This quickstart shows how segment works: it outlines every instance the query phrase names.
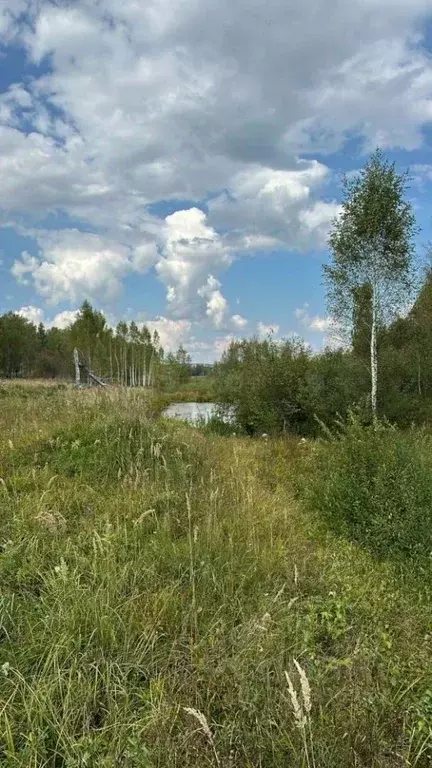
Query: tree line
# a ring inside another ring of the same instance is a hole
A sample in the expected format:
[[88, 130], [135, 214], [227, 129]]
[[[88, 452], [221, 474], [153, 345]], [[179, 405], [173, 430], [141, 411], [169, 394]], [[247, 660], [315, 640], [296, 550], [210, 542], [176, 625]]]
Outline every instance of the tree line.
[[301, 434], [316, 434], [323, 427], [345, 417], [350, 409], [355, 407], [364, 421], [374, 421], [379, 415], [403, 426], [428, 421], [432, 415], [432, 269], [428, 268], [420, 277], [416, 268], [414, 241], [418, 231], [412, 206], [406, 195], [409, 178], [407, 173], [400, 174], [379, 149], [371, 157], [362, 171], [353, 178], [345, 179], [341, 214], [336, 219], [329, 236], [330, 262], [324, 269], [328, 306], [336, 330], [342, 340], [337, 349], [328, 348], [319, 354], [313, 354], [305, 343], [297, 340], [275, 341], [270, 337], [263, 341], [255, 339], [232, 343], [215, 370], [217, 396], [220, 402], [235, 406], [240, 427], [247, 433], [287, 430]]
[[181, 345], [176, 353], [164, 353], [157, 330], [152, 334], [146, 325], [139, 325], [135, 322], [119, 322], [115, 329], [109, 327], [103, 313], [94, 309], [88, 301], [84, 301], [74, 322], [67, 329], [47, 328], [42, 322], [38, 326], [19, 314], [11, 312], [0, 316], [0, 376], [4, 378], [58, 378], [71, 379], [74, 374], [73, 352], [76, 347], [86, 368], [107, 381], [125, 386], [144, 387], [178, 385], [187, 380], [193, 371], [190, 356]]
[[[360, 173], [345, 180], [341, 211], [329, 234], [330, 263], [323, 268], [329, 312], [343, 343], [314, 355], [304, 342], [294, 339], [279, 342], [270, 337], [263, 341], [256, 338], [233, 342], [214, 369], [212, 379], [218, 402], [236, 407], [238, 426], [247, 433], [289, 431], [301, 434], [314, 434], [320, 429], [319, 424], [330, 424], [355, 407], [365, 421], [384, 416], [397, 424], [424, 423], [432, 414], [432, 269], [428, 268], [420, 278], [416, 269], [414, 242], [418, 231], [412, 206], [407, 197], [408, 175], [397, 171], [380, 150], [373, 154]], [[209, 372], [205, 366], [192, 366], [190, 357], [182, 346], [174, 353], [165, 354], [156, 331], [152, 335], [145, 325], [121, 322], [112, 330], [102, 314], [85, 301], [75, 320], [66, 330], [35, 325], [17, 314], [10, 313], [0, 317], [0, 376], [73, 377], [73, 348], [78, 348], [93, 372], [115, 383], [135, 387], [177, 387], [191, 376]]]

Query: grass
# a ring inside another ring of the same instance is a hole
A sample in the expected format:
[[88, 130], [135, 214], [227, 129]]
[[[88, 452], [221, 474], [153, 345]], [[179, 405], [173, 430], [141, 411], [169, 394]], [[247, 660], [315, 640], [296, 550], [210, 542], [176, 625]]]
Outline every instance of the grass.
[[[431, 606], [425, 587], [401, 578], [393, 563], [378, 560], [364, 548], [334, 536], [296, 501], [293, 476], [303, 450], [313, 459], [314, 447], [287, 440], [266, 442], [207, 434], [180, 424], [149, 418], [149, 399], [133, 393], [34, 387], [31, 394], [16, 384], [0, 397], [0, 586], [0, 764], [5, 767], [62, 768], [185, 768], [285, 768], [291, 766], [392, 768], [430, 765], [432, 724]], [[295, 699], [304, 714], [294, 712]]]
[[[335, 532], [367, 546], [379, 556], [392, 557], [396, 561], [410, 560], [411, 564], [426, 580], [430, 579], [430, 569], [432, 549], [432, 481], [431, 438], [429, 431], [422, 429], [413, 429], [402, 432], [385, 422], [363, 427], [355, 415], [351, 415], [346, 425], [341, 423], [339, 433], [329, 442], [317, 443], [311, 457], [305, 462], [308, 482], [300, 481], [300, 492], [312, 509], [317, 511]], [[313, 463], [313, 473], [309, 472]]]

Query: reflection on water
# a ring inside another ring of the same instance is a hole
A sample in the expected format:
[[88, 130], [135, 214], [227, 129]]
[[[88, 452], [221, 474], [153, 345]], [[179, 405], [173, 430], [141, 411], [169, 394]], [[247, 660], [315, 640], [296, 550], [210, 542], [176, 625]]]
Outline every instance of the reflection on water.
[[169, 418], [173, 418], [179, 420], [187, 421], [191, 423], [197, 423], [208, 422], [211, 418], [217, 414], [217, 407], [215, 403], [181, 402], [183, 403], [174, 403], [164, 410], [162, 415]]

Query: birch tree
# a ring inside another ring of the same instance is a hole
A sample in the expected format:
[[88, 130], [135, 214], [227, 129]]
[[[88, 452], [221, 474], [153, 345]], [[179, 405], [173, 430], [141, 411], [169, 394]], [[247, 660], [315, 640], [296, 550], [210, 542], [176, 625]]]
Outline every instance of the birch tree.
[[377, 413], [378, 391], [378, 361], [377, 338], [378, 328], [385, 325], [406, 307], [412, 285], [414, 240], [417, 229], [411, 203], [405, 198], [408, 179], [407, 173], [398, 174], [394, 164], [388, 162], [381, 150], [376, 150], [362, 171], [353, 178], [344, 179], [344, 194], [341, 213], [334, 223], [329, 239], [332, 258], [332, 263], [324, 268], [329, 311], [340, 327], [348, 332], [352, 342], [358, 304], [359, 291], [370, 297], [370, 316], [367, 332], [370, 355], [371, 406], [375, 418]]

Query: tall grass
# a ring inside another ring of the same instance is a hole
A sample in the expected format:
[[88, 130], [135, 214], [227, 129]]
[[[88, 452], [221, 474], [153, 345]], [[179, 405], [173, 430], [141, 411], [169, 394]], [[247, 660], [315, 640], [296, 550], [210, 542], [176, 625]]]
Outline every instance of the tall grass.
[[313, 455], [313, 469], [308, 482], [304, 483], [303, 494], [312, 505], [336, 531], [370, 547], [375, 552], [384, 556], [410, 558], [412, 563], [423, 567], [429, 574], [432, 554], [432, 440], [428, 431], [416, 429], [402, 432], [383, 422], [364, 427], [354, 415], [349, 420], [332, 442], [318, 446]]
[[[62, 391], [36, 391], [30, 400], [17, 387], [2, 400], [0, 456], [0, 546], [0, 765], [58, 768], [157, 768], [170, 767], [276, 768], [315, 765], [321, 768], [428, 766], [432, 728], [430, 623], [432, 611], [422, 596], [400, 583], [387, 563], [378, 563], [364, 550], [320, 533], [289, 496], [290, 480], [279, 471], [274, 444], [206, 434], [183, 425], [150, 420], [146, 400], [135, 395]], [[285, 671], [301, 695], [307, 721], [300, 729], [294, 715]]]

